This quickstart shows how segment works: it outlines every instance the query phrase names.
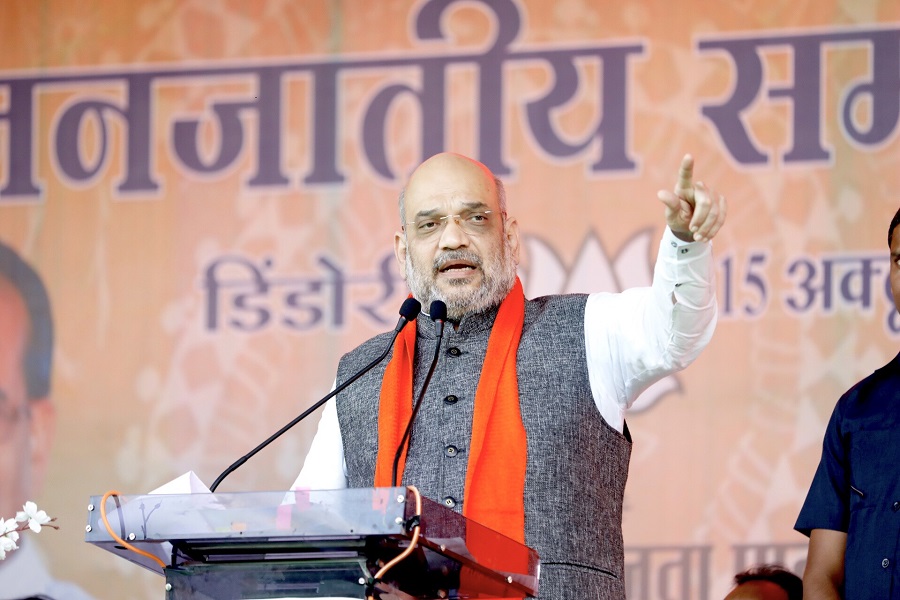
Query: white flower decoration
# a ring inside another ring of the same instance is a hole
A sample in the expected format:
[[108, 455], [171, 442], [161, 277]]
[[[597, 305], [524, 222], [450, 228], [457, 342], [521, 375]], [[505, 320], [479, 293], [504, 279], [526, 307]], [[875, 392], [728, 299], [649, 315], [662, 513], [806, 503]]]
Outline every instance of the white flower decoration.
[[29, 529], [35, 532], [40, 532], [43, 526], [58, 529], [56, 525], [51, 524], [55, 519], [47, 515], [45, 511], [39, 510], [34, 502], [28, 501], [23, 507], [23, 511], [17, 511], [15, 518], [6, 519], [0, 518], [0, 561], [4, 560], [9, 552], [18, 549], [19, 532]]
[[4, 520], [0, 519], [0, 536], [4, 536], [11, 532], [15, 532], [18, 528], [16, 519], [10, 519]]
[[0, 529], [2, 529], [2, 534], [0, 534], [0, 560], [5, 559], [7, 553], [18, 548], [16, 542], [18, 541], [19, 535], [16, 529], [17, 527], [15, 519], [9, 519], [5, 521], [0, 521]]
[[23, 522], [28, 521], [28, 527], [33, 531], [37, 533], [41, 531], [42, 526], [48, 523], [52, 520], [44, 510], [39, 510], [34, 502], [28, 500], [23, 507], [24, 510], [17, 512], [16, 519], [17, 522]]

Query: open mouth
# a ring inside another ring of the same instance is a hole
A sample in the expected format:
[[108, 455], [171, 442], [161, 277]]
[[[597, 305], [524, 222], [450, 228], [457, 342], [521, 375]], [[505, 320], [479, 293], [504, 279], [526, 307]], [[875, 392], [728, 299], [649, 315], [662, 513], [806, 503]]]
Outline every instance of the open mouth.
[[460, 273], [475, 270], [477, 267], [473, 264], [463, 261], [449, 261], [442, 265], [437, 270], [442, 273]]
[[435, 274], [448, 276], [452, 278], [465, 278], [470, 274], [481, 268], [481, 259], [476, 253], [462, 250], [454, 250], [441, 253], [435, 258], [433, 266]]

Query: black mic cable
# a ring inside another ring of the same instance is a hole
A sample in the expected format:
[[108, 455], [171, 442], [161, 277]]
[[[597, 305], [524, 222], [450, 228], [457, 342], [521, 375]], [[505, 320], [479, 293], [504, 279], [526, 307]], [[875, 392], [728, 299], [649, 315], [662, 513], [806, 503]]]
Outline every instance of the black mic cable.
[[390, 341], [380, 355], [351, 377], [290, 422], [284, 426], [252, 450], [236, 461], [218, 476], [210, 488], [210, 492], [214, 492], [223, 479], [268, 445], [344, 389], [370, 370], [384, 359], [392, 348], [399, 333], [408, 322], [414, 321], [421, 309], [421, 304], [415, 299], [410, 297], [405, 300], [399, 311], [401, 316], [393, 331]]
[[411, 436], [412, 427], [421, 405], [438, 360], [447, 312], [447, 307], [443, 301], [436, 300], [431, 303], [428, 314], [435, 323], [435, 331], [437, 340], [432, 361], [418, 398], [414, 406], [408, 423], [400, 442], [393, 461], [392, 478], [392, 488], [397, 486], [397, 473], [399, 460]]

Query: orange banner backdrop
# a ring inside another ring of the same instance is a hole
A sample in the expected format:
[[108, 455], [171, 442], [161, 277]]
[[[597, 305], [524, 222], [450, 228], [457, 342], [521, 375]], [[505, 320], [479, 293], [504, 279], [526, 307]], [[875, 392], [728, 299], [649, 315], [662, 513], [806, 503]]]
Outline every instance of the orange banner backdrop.
[[[339, 357], [362, 340], [392, 327], [406, 291], [391, 254], [399, 188], [418, 161], [444, 148], [479, 158], [506, 181], [510, 206], [526, 239], [522, 275], [527, 296], [573, 291], [613, 291], [648, 283], [664, 220], [655, 190], [672, 186], [682, 154], [693, 153], [698, 177], [728, 196], [730, 215], [715, 244], [721, 321], [711, 344], [694, 365], [644, 394], [628, 420], [635, 442], [624, 517], [629, 599], [720, 598], [734, 573], [755, 562], [779, 562], [802, 573], [806, 539], [791, 529], [817, 464], [825, 424], [840, 393], [894, 356], [900, 331], [887, 286], [887, 225], [899, 205], [898, 62], [900, 7], [897, 2], [690, 3], [599, 3], [574, 1], [208, 2], [8, 0], [0, 26], [0, 236], [34, 266], [48, 287], [56, 326], [52, 397], [58, 420], [45, 482], [33, 497], [61, 526], [23, 541], [39, 546], [55, 576], [74, 582], [97, 598], [160, 598], [164, 580], [83, 542], [87, 497], [112, 489], [141, 494], [191, 469], [209, 485], [223, 469], [329, 391]], [[285, 489], [294, 481], [317, 424], [310, 418], [228, 478], [221, 491]]]

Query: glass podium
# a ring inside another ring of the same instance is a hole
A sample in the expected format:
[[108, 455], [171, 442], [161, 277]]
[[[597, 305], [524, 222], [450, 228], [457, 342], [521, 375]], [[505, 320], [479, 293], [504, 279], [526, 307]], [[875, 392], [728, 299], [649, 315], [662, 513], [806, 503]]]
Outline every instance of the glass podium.
[[[270, 598], [378, 598], [383, 600], [523, 598], [536, 596], [539, 560], [534, 550], [466, 518], [404, 487], [312, 491], [215, 493], [109, 496], [106, 501], [106, 519], [113, 534], [150, 556], [128, 549], [111, 534], [101, 516], [101, 496], [91, 496], [85, 540], [165, 577], [166, 600], [242, 600]], [[409, 554], [384, 571], [385, 565], [407, 550]], [[413, 550], [409, 549], [418, 525], [418, 535]]]

